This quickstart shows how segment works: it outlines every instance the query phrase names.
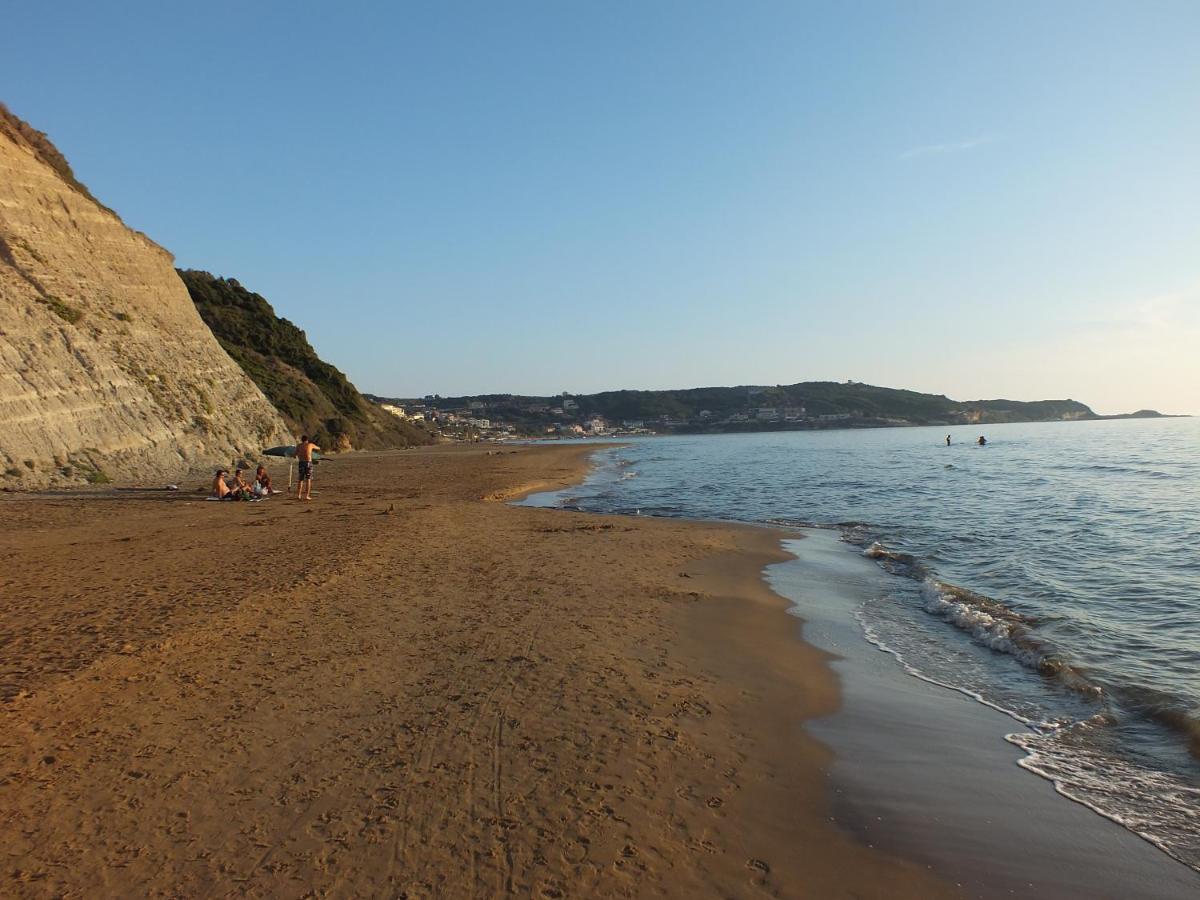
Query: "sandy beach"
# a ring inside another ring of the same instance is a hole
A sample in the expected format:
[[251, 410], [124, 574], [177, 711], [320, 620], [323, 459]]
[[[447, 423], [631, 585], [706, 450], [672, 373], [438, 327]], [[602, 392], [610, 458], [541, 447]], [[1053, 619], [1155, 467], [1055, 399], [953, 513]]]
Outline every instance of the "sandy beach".
[[759, 578], [764, 564], [785, 558], [776, 532], [699, 523], [608, 517], [517, 507], [499, 501], [582, 478], [588, 447], [533, 447], [496, 451], [466, 447], [347, 456], [320, 465], [314, 503], [206, 504], [196, 492], [105, 491], [85, 496], [7, 496], [0, 503], [0, 619], [3, 705], [0, 821], [4, 838], [4, 894], [21, 897], [84, 896], [456, 897], [461, 896], [937, 896], [953, 892], [919, 866], [868, 848], [831, 824], [826, 751], [802, 730], [804, 719], [835, 709], [839, 691], [824, 654], [797, 641], [783, 602]]

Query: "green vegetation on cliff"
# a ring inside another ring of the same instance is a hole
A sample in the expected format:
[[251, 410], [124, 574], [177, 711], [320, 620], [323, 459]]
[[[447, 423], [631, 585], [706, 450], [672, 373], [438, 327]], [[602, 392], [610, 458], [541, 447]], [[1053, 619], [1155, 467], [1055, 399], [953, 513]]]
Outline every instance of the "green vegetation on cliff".
[[267, 299], [244, 288], [237, 280], [217, 277], [199, 270], [178, 270], [200, 315], [229, 355], [240, 365], [297, 433], [313, 434], [322, 446], [332, 449], [378, 449], [432, 443], [433, 437], [426, 429], [388, 414], [366, 400], [338, 369], [319, 358], [302, 330], [286, 319], [278, 317]]

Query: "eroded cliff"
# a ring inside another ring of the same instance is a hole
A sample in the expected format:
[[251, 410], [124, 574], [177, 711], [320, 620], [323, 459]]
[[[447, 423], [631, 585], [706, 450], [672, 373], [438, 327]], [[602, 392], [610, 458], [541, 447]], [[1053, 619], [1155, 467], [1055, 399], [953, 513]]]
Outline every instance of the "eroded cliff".
[[94, 200], [45, 138], [0, 106], [0, 484], [25, 487], [81, 481], [167, 479], [290, 440], [283, 420], [261, 392], [224, 351], [199, 316], [173, 266], [171, 255]]

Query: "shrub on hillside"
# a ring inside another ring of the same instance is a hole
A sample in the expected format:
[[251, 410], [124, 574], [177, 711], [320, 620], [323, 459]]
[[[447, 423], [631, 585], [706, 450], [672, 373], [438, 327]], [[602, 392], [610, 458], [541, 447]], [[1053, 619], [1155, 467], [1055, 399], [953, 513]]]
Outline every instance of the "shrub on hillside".
[[220, 278], [199, 270], [178, 270], [201, 317], [227, 351], [296, 430], [313, 435], [322, 446], [336, 447], [348, 441], [353, 447], [374, 448], [430, 443], [429, 434], [382, 412], [363, 397], [340, 370], [320, 359], [309, 343], [304, 331], [288, 320], [277, 316], [267, 299], [243, 287], [236, 279]]

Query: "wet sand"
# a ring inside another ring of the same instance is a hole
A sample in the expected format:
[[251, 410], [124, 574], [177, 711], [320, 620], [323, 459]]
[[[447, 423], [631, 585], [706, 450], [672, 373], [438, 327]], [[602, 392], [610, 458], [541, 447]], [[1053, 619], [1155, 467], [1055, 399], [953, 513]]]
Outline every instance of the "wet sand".
[[82, 896], [643, 896], [936, 897], [955, 893], [921, 866], [859, 842], [830, 822], [829, 753], [801, 728], [806, 718], [836, 709], [837, 685], [823, 653], [798, 641], [784, 603], [759, 578], [763, 565], [784, 559], [777, 532], [712, 524], [597, 516], [510, 506], [498, 501], [579, 479], [589, 447], [456, 448], [347, 456], [318, 466], [315, 502], [206, 503], [190, 492], [0, 499], [0, 827], [4, 836], [0, 894], [21, 897]]

